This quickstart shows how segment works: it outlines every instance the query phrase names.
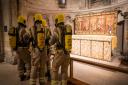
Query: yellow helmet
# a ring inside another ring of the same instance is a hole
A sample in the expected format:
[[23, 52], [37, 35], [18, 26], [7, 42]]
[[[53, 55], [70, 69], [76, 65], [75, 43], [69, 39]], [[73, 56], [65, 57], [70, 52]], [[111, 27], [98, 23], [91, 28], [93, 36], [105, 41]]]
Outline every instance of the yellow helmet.
[[34, 22], [38, 21], [42, 21], [42, 15], [40, 14], [35, 14], [34, 17]]
[[57, 14], [54, 18], [55, 20], [58, 19], [58, 15]]
[[45, 19], [42, 19], [42, 24], [43, 26], [47, 26], [47, 23]]
[[57, 15], [58, 21], [58, 23], [64, 22], [64, 14], [59, 14]]
[[18, 23], [24, 24], [25, 25], [26, 24], [26, 20], [23, 16], [19, 16], [18, 19]]

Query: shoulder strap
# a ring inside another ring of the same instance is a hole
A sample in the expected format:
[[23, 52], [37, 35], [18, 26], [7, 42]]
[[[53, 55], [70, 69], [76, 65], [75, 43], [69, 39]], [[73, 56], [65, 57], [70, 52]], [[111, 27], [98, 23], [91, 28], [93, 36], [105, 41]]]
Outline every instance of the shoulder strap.
[[30, 29], [30, 33], [31, 37], [35, 40], [35, 31], [34, 27], [31, 27]]
[[61, 32], [60, 28], [56, 28], [56, 34], [57, 32], [59, 42], [61, 43]]
[[51, 32], [49, 28], [46, 28], [46, 38], [49, 38], [51, 34]]

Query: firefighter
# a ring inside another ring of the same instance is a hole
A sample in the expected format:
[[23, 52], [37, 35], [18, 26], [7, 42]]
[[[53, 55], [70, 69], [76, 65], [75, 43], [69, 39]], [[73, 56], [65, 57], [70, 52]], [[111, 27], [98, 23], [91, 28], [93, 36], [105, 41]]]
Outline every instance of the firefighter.
[[30, 41], [30, 36], [27, 30], [26, 25], [26, 21], [24, 17], [23, 16], [19, 16], [18, 19], [18, 25], [16, 29], [16, 43], [17, 51], [16, 52], [18, 56], [18, 68], [20, 80], [22, 81], [26, 79], [27, 81], [30, 77], [31, 63], [31, 58], [30, 54], [28, 50]]
[[21, 81], [28, 80], [30, 77], [31, 63], [31, 58], [30, 54], [28, 50], [30, 41], [30, 36], [26, 28], [26, 21], [24, 17], [23, 16], [19, 16], [18, 19], [18, 25], [14, 32], [15, 34], [15, 38], [13, 35], [13, 38], [12, 43], [13, 43], [12, 47], [16, 47], [14, 48], [16, 51], [17, 55], [18, 59], [17, 57], [18, 61], [18, 68], [19, 76]]
[[38, 78], [39, 76], [38, 80], [39, 78], [39, 84], [41, 85], [45, 85], [45, 70], [46, 70], [45, 68], [47, 60], [47, 46], [46, 46], [48, 41], [47, 37], [46, 28], [46, 21], [43, 19], [41, 14], [35, 14], [34, 19], [34, 26], [30, 29], [32, 44], [32, 48], [33, 46], [32, 51], [32, 65], [31, 70], [30, 81], [30, 85], [36, 85], [37, 76]]
[[58, 14], [56, 19], [55, 20], [56, 24], [55, 22], [56, 28], [54, 30], [53, 34], [49, 42], [51, 46], [52, 45], [55, 45], [56, 49], [55, 56], [53, 60], [52, 67], [52, 78], [51, 85], [57, 85], [59, 84], [58, 75], [59, 68], [61, 67], [61, 78], [62, 76], [61, 80], [62, 78], [61, 82], [62, 84], [60, 85], [67, 85], [68, 71], [68, 67], [70, 60], [70, 54], [72, 46], [72, 27], [69, 25], [65, 25], [64, 22], [64, 15], [62, 14]]
[[47, 50], [47, 58], [46, 67], [47, 69], [46, 70], [45, 77], [49, 78], [48, 79], [49, 82], [51, 79], [51, 77], [50, 68], [51, 70], [50, 61], [51, 63], [50, 58], [51, 54], [50, 51], [50, 47], [49, 42], [51, 34], [51, 31], [47, 24], [46, 20], [43, 19], [42, 21], [42, 25], [45, 27], [46, 33], [46, 35], [47, 33], [45, 42], [46, 44], [45, 43]]

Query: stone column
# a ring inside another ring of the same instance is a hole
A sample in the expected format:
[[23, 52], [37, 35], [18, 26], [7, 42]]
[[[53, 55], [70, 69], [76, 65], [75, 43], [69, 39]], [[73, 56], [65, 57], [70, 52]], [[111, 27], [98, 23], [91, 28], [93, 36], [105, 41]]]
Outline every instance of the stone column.
[[2, 42], [2, 52], [3, 50], [2, 55], [6, 57], [10, 55], [9, 43], [7, 42], [9, 41], [8, 37], [8, 33], [9, 32], [5, 32], [4, 27], [5, 25], [7, 27], [7, 31], [8, 31], [8, 29], [10, 26], [10, 0], [1, 0], [2, 12], [3, 24], [3, 28], [2, 26], [3, 30], [2, 34], [3, 33], [2, 39], [3, 37]]
[[4, 55], [3, 57], [4, 52], [3, 45], [3, 22], [2, 9], [2, 2], [0, 0], [0, 62], [4, 61]]
[[123, 50], [124, 55], [127, 55], [128, 57], [128, 19], [125, 19], [124, 26], [124, 44], [123, 47], [124, 45]]

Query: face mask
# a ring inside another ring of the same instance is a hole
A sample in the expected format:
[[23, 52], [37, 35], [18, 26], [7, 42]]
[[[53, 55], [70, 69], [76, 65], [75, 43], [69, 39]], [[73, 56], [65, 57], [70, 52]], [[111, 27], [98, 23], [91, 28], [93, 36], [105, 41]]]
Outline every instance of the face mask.
[[36, 28], [41, 28], [42, 26], [42, 24], [41, 23], [37, 23], [35, 24]]

